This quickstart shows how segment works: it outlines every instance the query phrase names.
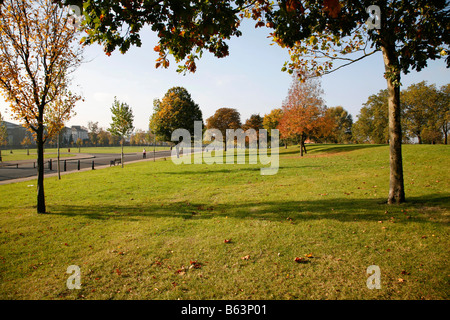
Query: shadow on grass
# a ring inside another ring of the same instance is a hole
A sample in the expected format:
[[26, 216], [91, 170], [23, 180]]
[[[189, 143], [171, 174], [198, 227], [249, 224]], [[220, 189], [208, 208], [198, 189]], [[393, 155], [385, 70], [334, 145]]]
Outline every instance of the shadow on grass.
[[[337, 153], [348, 152], [356, 150], [372, 148], [383, 147], [387, 145], [363, 144], [351, 144], [347, 145], [325, 144], [307, 144], [306, 146], [307, 152], [306, 156], [310, 154], [314, 155], [322, 153], [327, 154], [333, 154]], [[297, 150], [291, 150], [283, 152], [285, 150], [280, 148], [280, 155], [285, 155], [296, 154], [300, 155], [300, 146], [295, 146]]]
[[[242, 167], [230, 166], [230, 169], [225, 168], [217, 169], [217, 167], [213, 167], [216, 165], [207, 165], [206, 169], [200, 170], [186, 170], [182, 167], [177, 171], [163, 171], [157, 173], [159, 174], [177, 175], [184, 174], [190, 174], [194, 175], [205, 174], [228, 173], [251, 172], [257, 172], [261, 171], [261, 168], [267, 168], [270, 166], [262, 166], [258, 164], [253, 167]], [[320, 168], [323, 166], [313, 166], [309, 165], [305, 166], [284, 166], [280, 165], [279, 170], [288, 169], [293, 169], [316, 168]], [[153, 174], [149, 172], [148, 176], [152, 176]], [[245, 166], [249, 166], [249, 164], [245, 164]]]
[[[425, 198], [409, 198], [409, 202], [402, 205], [387, 205], [383, 199], [324, 199], [300, 201], [274, 201], [219, 204], [201, 203], [188, 201], [164, 203], [140, 203], [136, 200], [136, 205], [115, 206], [101, 203], [97, 206], [85, 205], [50, 206], [48, 215], [79, 216], [97, 220], [110, 219], [121, 219], [129, 221], [134, 221], [147, 218], [209, 219], [216, 217], [223, 217], [247, 219], [256, 219], [274, 221], [284, 221], [291, 218], [297, 222], [329, 219], [342, 222], [365, 221], [376, 221], [385, 220], [397, 215], [399, 223], [412, 221], [416, 222], [439, 223], [449, 223], [445, 220], [431, 220], [417, 214], [407, 219], [405, 214], [399, 212], [403, 208], [416, 208], [429, 207], [448, 208], [448, 197], [440, 194], [429, 195]], [[389, 214], [384, 213], [389, 209]]]

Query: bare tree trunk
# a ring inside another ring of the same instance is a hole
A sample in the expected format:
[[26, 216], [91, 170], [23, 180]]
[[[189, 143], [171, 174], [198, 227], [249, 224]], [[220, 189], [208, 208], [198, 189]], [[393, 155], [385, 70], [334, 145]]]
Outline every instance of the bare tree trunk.
[[300, 137], [300, 154], [302, 158], [304, 153], [306, 154], [307, 153], [305, 145], [305, 140], [306, 138], [304, 134], [302, 133]]
[[37, 155], [38, 153], [37, 164], [38, 178], [37, 185], [38, 183], [37, 190], [37, 213], [42, 213], [40, 214], [46, 213], [45, 197], [44, 190], [44, 152], [43, 129], [43, 125], [39, 125], [37, 132]]
[[300, 156], [303, 157], [303, 150], [304, 152], [303, 147], [303, 135], [301, 135], [300, 140]]
[[123, 169], [124, 165], [124, 154], [123, 150], [124, 146], [124, 139], [122, 136], [121, 147], [121, 166]]
[[57, 140], [57, 165], [58, 179], [61, 180], [60, 162], [60, 135], [58, 131]]
[[401, 124], [400, 101], [400, 71], [398, 68], [398, 60], [395, 54], [395, 48], [393, 44], [386, 47], [381, 47], [385, 64], [385, 68], [387, 73], [386, 77], [389, 96], [388, 101], [389, 123], [389, 139], [390, 161], [390, 175], [389, 194], [387, 203], [390, 204], [405, 202], [404, 181], [403, 177], [402, 156], [402, 141]]
[[442, 129], [443, 129], [444, 137], [444, 144], [447, 145], [448, 139], [448, 131], [446, 126], [444, 125]]

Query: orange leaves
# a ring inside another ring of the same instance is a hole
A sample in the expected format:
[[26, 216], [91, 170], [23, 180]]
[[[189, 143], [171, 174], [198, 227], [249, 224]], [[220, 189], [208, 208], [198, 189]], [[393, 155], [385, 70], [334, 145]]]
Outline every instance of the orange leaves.
[[167, 59], [161, 59], [163, 58], [159, 59], [158, 58], [156, 65], [155, 63], [155, 68], [159, 68], [161, 66], [164, 68], [168, 68], [170, 63]]
[[297, 8], [302, 14], [304, 11], [303, 6], [299, 0], [287, 0], [286, 4], [286, 8], [287, 12], [293, 12], [297, 11]]
[[[61, 75], [69, 74], [79, 65], [81, 57], [81, 50], [72, 46], [77, 36], [76, 29], [67, 28], [65, 19], [61, 19], [62, 12], [59, 6], [47, 2], [31, 5], [31, 1], [8, 1], [2, 8], [2, 19], [0, 19], [0, 29], [2, 33], [2, 40], [0, 44], [0, 56], [5, 59], [0, 59], [0, 68], [2, 75], [0, 79], [0, 89], [10, 103], [16, 119], [24, 123], [27, 128], [36, 131], [39, 126], [46, 126], [48, 134], [42, 138], [43, 142], [63, 126], [63, 122], [70, 118], [74, 103], [82, 98], [75, 95], [69, 95], [66, 89], [70, 80], [65, 76], [61, 77]], [[65, 101], [63, 108], [57, 105], [57, 100]], [[39, 121], [40, 116], [44, 118], [44, 123]], [[27, 34], [26, 41], [22, 35]], [[56, 32], [59, 36], [55, 37]]]
[[297, 257], [293, 260], [298, 263], [306, 263], [309, 261], [305, 258], [301, 257]]
[[322, 90], [319, 82], [314, 80], [309, 80], [302, 83], [295, 79], [294, 78], [292, 84], [289, 90], [288, 95], [283, 105], [283, 115], [280, 120], [278, 127], [282, 136], [286, 138], [301, 136], [305, 138], [311, 135], [317, 134], [320, 131], [323, 124], [322, 118], [324, 117], [324, 105], [322, 97]]
[[265, 23], [263, 21], [259, 21], [255, 24], [255, 28], [261, 27], [265, 26]]
[[307, 254], [305, 254], [304, 257], [298, 257], [294, 258], [294, 261], [298, 263], [308, 263], [311, 261], [308, 259], [312, 259], [313, 258], [313, 254], [311, 253]]
[[327, 12], [331, 17], [336, 18], [337, 18], [339, 14], [341, 9], [341, 5], [339, 2], [339, 0], [325, 0], [323, 1], [324, 11]]

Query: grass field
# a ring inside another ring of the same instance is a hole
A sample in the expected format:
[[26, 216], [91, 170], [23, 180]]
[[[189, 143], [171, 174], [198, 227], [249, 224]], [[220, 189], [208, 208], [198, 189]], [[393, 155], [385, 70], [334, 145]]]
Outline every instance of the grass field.
[[[449, 171], [450, 147], [443, 145], [407, 145], [403, 146], [405, 183], [407, 202], [401, 205], [386, 205], [389, 171], [389, 152], [387, 146], [367, 145], [308, 145], [308, 155], [300, 159], [297, 146], [281, 150], [279, 173], [271, 176], [260, 176], [260, 165], [176, 165], [169, 161], [145, 162], [67, 175], [61, 180], [49, 177], [45, 183], [48, 214], [36, 215], [36, 191], [31, 182], [0, 186], [0, 299], [449, 299]], [[70, 265], [78, 265], [81, 271], [81, 289], [69, 290], [65, 284], [69, 276], [66, 271]], [[366, 283], [369, 276], [366, 271], [372, 264], [380, 267], [381, 289], [369, 289]]]
[[[10, 152], [11, 150], [2, 150], [2, 162], [20, 161], [24, 160], [35, 161], [37, 160], [37, 149], [30, 149], [28, 155], [26, 149], [12, 149], [12, 153]], [[57, 155], [57, 149], [46, 149], [44, 155], [44, 159], [56, 159]], [[60, 156], [61, 158], [68, 157], [72, 157], [76, 155], [74, 154], [65, 153], [61, 149]]]

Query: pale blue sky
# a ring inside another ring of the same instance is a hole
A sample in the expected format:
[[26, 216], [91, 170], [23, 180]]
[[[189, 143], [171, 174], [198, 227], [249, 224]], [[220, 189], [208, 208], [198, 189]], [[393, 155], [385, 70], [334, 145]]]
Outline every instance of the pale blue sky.
[[[152, 50], [157, 43], [157, 38], [150, 30], [142, 33], [143, 46], [139, 48], [131, 48], [125, 55], [115, 52], [109, 57], [105, 55], [99, 45], [93, 45], [86, 48], [85, 57], [89, 62], [84, 64], [76, 71], [74, 81], [79, 87], [75, 90], [84, 96], [85, 101], [78, 103], [75, 109], [77, 114], [66, 125], [87, 125], [88, 121], [98, 121], [100, 126], [107, 128], [111, 120], [110, 108], [115, 97], [130, 105], [135, 116], [135, 127], [147, 131], [149, 119], [153, 110], [153, 100], [162, 98], [169, 88], [176, 86], [185, 87], [202, 110], [204, 121], [220, 107], [231, 107], [239, 110], [243, 123], [251, 114], [258, 113], [262, 116], [275, 108], [280, 107], [287, 94], [292, 78], [287, 72], [280, 72], [284, 62], [288, 60], [287, 51], [275, 45], [271, 46], [271, 41], [267, 37], [269, 30], [264, 28], [254, 29], [254, 22], [248, 22], [243, 29], [243, 36], [229, 41], [230, 56], [219, 60], [206, 52], [197, 65], [197, 73], [184, 75], [176, 73], [177, 65], [173, 61], [168, 69], [154, 69], [157, 53]], [[328, 107], [341, 105], [353, 115], [355, 121], [360, 109], [369, 96], [387, 87], [383, 75], [384, 69], [381, 52], [364, 60], [339, 70], [322, 78], [322, 86], [325, 93], [324, 98]], [[428, 67], [419, 73], [415, 72], [403, 76], [402, 81], [403, 87], [425, 80], [440, 86], [449, 82], [449, 70], [445, 68], [444, 59], [437, 61], [430, 61]], [[7, 120], [12, 120], [5, 111], [6, 105], [0, 97], [0, 110]]]

